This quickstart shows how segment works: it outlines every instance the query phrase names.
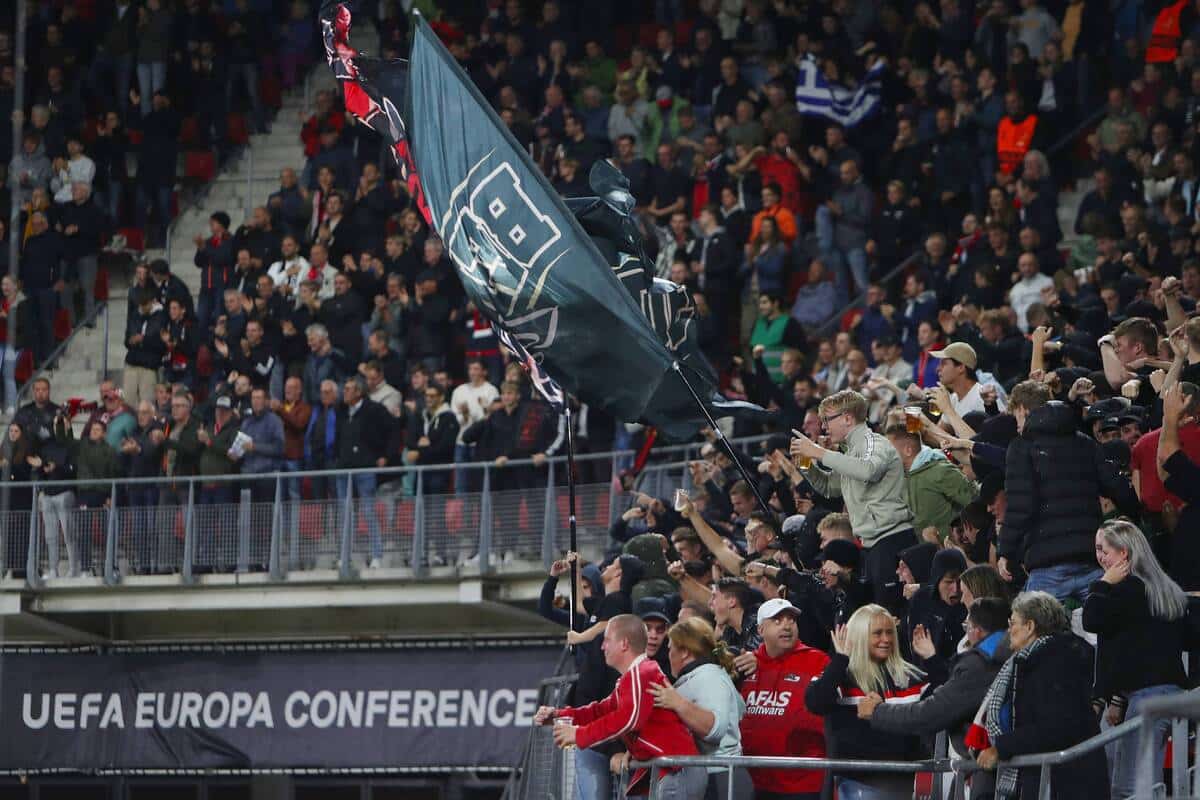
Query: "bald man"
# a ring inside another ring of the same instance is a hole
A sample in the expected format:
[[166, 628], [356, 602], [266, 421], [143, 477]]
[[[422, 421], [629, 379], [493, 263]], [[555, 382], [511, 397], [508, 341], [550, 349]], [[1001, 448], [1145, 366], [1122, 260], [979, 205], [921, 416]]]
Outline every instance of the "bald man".
[[[535, 716], [535, 724], [544, 725], [558, 719], [564, 720], [564, 724], [556, 724], [554, 734], [556, 743], [561, 747], [590, 748], [618, 738], [622, 740], [632, 760], [647, 761], [660, 756], [682, 756], [698, 754], [695, 742], [689, 730], [675, 711], [655, 706], [650, 687], [669, 684], [657, 662], [646, 657], [647, 632], [643, 620], [631, 614], [620, 614], [608, 620], [602, 647], [606, 663], [621, 674], [613, 693], [606, 698], [582, 707], [541, 707]], [[659, 769], [658, 794], [667, 797], [702, 797], [707, 787], [707, 774], [703, 768]], [[640, 769], [631, 774], [628, 793], [643, 794], [648, 788], [648, 770]]]

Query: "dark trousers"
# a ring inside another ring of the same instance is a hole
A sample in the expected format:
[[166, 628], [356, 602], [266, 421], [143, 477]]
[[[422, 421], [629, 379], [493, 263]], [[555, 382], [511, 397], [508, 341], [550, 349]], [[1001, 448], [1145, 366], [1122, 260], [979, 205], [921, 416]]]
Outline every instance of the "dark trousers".
[[[80, 570], [92, 570], [94, 550], [99, 545], [103, 549], [106, 536], [106, 520], [105, 515], [80, 515], [86, 522], [77, 532], [78, 549], [80, 556]], [[81, 490], [77, 495], [77, 505], [90, 510], [104, 508], [106, 502], [112, 496], [108, 490]], [[102, 549], [98, 558], [103, 564], [104, 558]], [[100, 536], [95, 535], [100, 531]]]
[[910, 528], [887, 536], [864, 550], [864, 577], [872, 585], [874, 602], [886, 608], [894, 615], [898, 615], [903, 611], [904, 605], [903, 594], [896, 573], [900, 552], [918, 543], [914, 529]]
[[130, 487], [127, 494], [127, 505], [132, 508], [133, 523], [132, 552], [126, 553], [134, 573], [154, 572], [158, 567], [157, 526], [160, 521], [156, 519], [159, 496], [158, 486], [138, 484]]
[[39, 335], [33, 345], [36, 360], [40, 365], [50, 353], [55, 346], [54, 321], [58, 303], [58, 294], [53, 287], [34, 289], [28, 292], [31, 296], [35, 309]]

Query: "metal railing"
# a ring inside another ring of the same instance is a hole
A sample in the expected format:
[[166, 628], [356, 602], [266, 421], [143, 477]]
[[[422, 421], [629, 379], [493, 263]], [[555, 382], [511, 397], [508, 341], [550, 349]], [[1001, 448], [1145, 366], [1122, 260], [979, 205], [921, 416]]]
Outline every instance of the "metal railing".
[[[1154, 797], [1184, 798], [1200, 795], [1200, 768], [1192, 765], [1195, 755], [1191, 721], [1200, 719], [1200, 689], [1187, 693], [1154, 698], [1142, 704], [1141, 714], [1071, 747], [1059, 751], [1019, 756], [1001, 763], [1000, 767], [1039, 770], [1037, 800], [1050, 800], [1053, 795], [1053, 768], [1074, 761], [1119, 740], [1137, 737], [1139, 757], [1136, 792], [1128, 798], [1113, 798], [1117, 800], [1143, 800]], [[883, 773], [935, 773], [930, 796], [942, 800], [939, 774], [954, 773], [949, 800], [961, 800], [966, 797], [966, 776], [982, 770], [974, 760], [944, 758], [944, 750], [931, 759], [911, 762], [808, 758], [688, 756], [664, 757], [648, 762], [632, 762], [630, 768], [647, 768], [653, 771], [666, 767], [722, 767], [727, 771], [730, 788], [733, 784], [733, 771], [738, 768], [817, 769]], [[1172, 786], [1167, 786], [1157, 778], [1163, 767], [1157, 760], [1157, 749], [1153, 727], [1155, 722], [1164, 718], [1171, 719]], [[944, 733], [939, 735], [939, 751], [944, 739]]]
[[[185, 584], [208, 572], [267, 572], [271, 580], [283, 580], [289, 573], [323, 571], [330, 580], [350, 580], [360, 576], [362, 568], [403, 567], [422, 577], [432, 568], [451, 567], [487, 575], [503, 565], [518, 569], [545, 569], [568, 548], [569, 532], [565, 457], [556, 456], [540, 467], [530, 459], [516, 459], [501, 467], [489, 462], [383, 468], [137, 478], [87, 482], [68, 480], [0, 483], [0, 572], [24, 570], [26, 583], [35, 589], [60, 576], [96, 575], [112, 586], [135, 574], [178, 574]], [[689, 464], [700, 443], [658, 448], [631, 491], [613, 479], [632, 458], [632, 450], [576, 455], [579, 549], [598, 555], [610, 547], [609, 528], [637, 491], [665, 499], [677, 488], [691, 488]], [[745, 452], [764, 439], [761, 435], [733, 442]]]

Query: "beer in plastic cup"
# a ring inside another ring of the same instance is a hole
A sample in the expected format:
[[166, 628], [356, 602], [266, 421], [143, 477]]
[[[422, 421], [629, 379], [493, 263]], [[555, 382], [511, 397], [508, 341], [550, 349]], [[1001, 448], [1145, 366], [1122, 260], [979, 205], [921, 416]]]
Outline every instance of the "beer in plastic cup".
[[922, 408], [919, 406], [908, 406], [904, 407], [906, 428], [908, 433], [920, 433], [922, 426], [921, 415], [922, 417]]

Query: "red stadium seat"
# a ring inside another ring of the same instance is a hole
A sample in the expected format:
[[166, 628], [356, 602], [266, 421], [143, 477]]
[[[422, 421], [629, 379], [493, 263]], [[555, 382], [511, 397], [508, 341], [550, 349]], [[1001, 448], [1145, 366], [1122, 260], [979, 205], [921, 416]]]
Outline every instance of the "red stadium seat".
[[69, 314], [65, 308], [61, 308], [56, 312], [53, 326], [55, 341], [60, 342], [69, 337], [72, 330]]
[[279, 109], [282, 105], [282, 89], [279, 80], [272, 71], [263, 71], [259, 81], [259, 92], [261, 103], [266, 107], [273, 109]]
[[458, 536], [462, 534], [464, 526], [463, 511], [463, 500], [456, 498], [446, 499], [444, 506], [444, 520], [445, 530], [448, 535]]
[[638, 38], [637, 43], [643, 47], [651, 50], [655, 48], [657, 34], [661, 27], [656, 23], [648, 22], [650, 23], [641, 23], [638, 28]]
[[675, 29], [674, 33], [675, 43], [677, 47], [686, 47], [690, 44], [692, 32], [694, 28], [694, 20], [683, 20], [675, 23]]
[[22, 384], [29, 380], [33, 373], [34, 369], [33, 351], [29, 349], [20, 351], [15, 370], [15, 378], [18, 383]]
[[198, 118], [194, 115], [189, 115], [181, 121], [179, 136], [179, 142], [186, 147], [196, 146], [200, 141], [200, 135]]
[[232, 112], [227, 115], [226, 122], [226, 134], [228, 142], [233, 145], [245, 145], [249, 143], [249, 132], [245, 116], [242, 113]]
[[143, 140], [143, 134], [140, 129], [130, 128], [127, 132], [127, 138], [130, 145], [135, 147], [140, 146]]
[[144, 232], [141, 228], [131, 227], [118, 229], [118, 233], [125, 237], [127, 248], [140, 253], [145, 250]]
[[216, 160], [214, 154], [207, 150], [194, 150], [186, 152], [184, 162], [184, 177], [195, 182], [208, 183], [216, 176]]

